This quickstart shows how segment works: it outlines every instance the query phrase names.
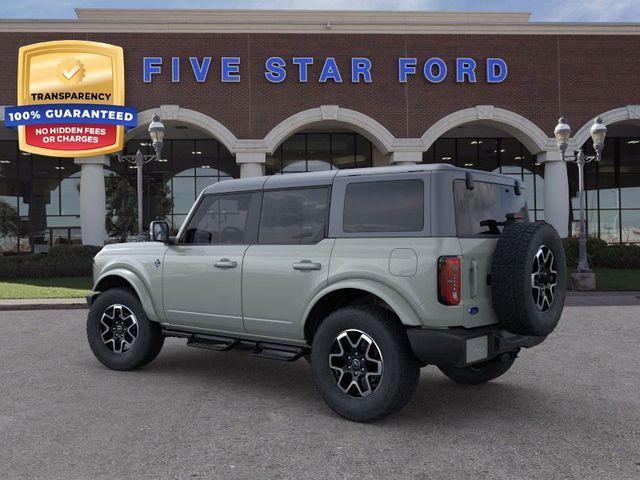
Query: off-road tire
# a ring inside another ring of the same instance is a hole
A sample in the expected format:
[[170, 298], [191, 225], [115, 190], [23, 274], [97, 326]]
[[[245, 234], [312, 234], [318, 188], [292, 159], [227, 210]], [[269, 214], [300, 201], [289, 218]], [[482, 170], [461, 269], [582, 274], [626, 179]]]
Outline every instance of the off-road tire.
[[460, 384], [467, 385], [476, 385], [490, 381], [499, 377], [508, 371], [515, 361], [515, 355], [506, 354], [489, 361], [480, 363], [467, 367], [439, 367], [443, 374], [452, 380]]
[[[498, 241], [492, 260], [490, 281], [491, 285], [493, 307], [499, 321], [507, 331], [521, 335], [545, 336], [551, 333], [557, 325], [563, 309], [566, 294], [567, 282], [566, 260], [562, 243], [556, 230], [549, 224], [542, 222], [523, 222], [511, 223], [505, 227]], [[552, 252], [554, 258], [556, 287], [553, 292], [553, 300], [547, 310], [541, 311], [536, 304], [535, 296], [541, 291], [532, 289], [532, 270], [537, 264], [535, 258], [538, 251], [544, 247]]]
[[[360, 422], [368, 422], [380, 419], [400, 409], [407, 404], [416, 388], [419, 378], [420, 367], [412, 352], [404, 327], [400, 323], [391, 313], [379, 307], [363, 305], [345, 307], [332, 312], [320, 325], [313, 339], [311, 355], [311, 365], [317, 390], [329, 407], [340, 415], [350, 420]], [[330, 365], [329, 355], [338, 337], [344, 332], [354, 330], [362, 332], [372, 339], [381, 354], [382, 366], [382, 374], [376, 388], [366, 397], [354, 398], [345, 393], [338, 384]]]
[[[140, 302], [136, 295], [127, 289], [119, 288], [114, 288], [101, 293], [94, 301], [88, 314], [86, 327], [88, 343], [95, 356], [99, 361], [110, 369], [127, 371], [135, 369], [145, 365], [152, 361], [160, 352], [164, 343], [164, 337], [159, 324], [148, 319]], [[113, 305], [122, 305], [132, 312], [137, 322], [137, 336], [129, 349], [120, 353], [114, 351], [103, 342], [101, 322], [104, 313]]]

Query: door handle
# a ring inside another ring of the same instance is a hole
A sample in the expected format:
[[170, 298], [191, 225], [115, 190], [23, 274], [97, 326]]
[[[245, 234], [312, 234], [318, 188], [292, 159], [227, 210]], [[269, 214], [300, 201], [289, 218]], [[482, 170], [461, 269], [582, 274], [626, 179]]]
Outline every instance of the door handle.
[[471, 298], [475, 298], [478, 294], [478, 266], [476, 260], [471, 260], [470, 265], [470, 282]]
[[221, 259], [214, 262], [214, 266], [217, 268], [225, 269], [236, 268], [237, 266], [237, 262], [235, 261], [229, 261], [231, 260], [224, 258], [226, 259]]
[[302, 260], [293, 264], [293, 269], [301, 271], [321, 270], [321, 265], [320, 263], [312, 262], [309, 260]]

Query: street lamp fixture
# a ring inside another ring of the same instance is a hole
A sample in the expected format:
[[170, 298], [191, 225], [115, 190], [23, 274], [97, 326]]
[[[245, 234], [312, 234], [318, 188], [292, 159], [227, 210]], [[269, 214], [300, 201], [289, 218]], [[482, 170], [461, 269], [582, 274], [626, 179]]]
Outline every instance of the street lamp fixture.
[[576, 163], [578, 170], [580, 211], [579, 226], [579, 255], [578, 264], [576, 270], [577, 273], [591, 273], [588, 263], [586, 249], [587, 238], [585, 220], [585, 201], [584, 178], [584, 166], [593, 161], [600, 162], [607, 129], [600, 117], [596, 118], [590, 130], [591, 137], [596, 155], [586, 156], [582, 149], [571, 155], [567, 155], [566, 151], [568, 147], [571, 129], [565, 117], [561, 117], [554, 131], [557, 144], [562, 156], [562, 161], [570, 161]]
[[162, 161], [161, 154], [166, 129], [159, 116], [155, 113], [148, 128], [148, 131], [155, 153], [151, 155], [144, 155], [139, 148], [135, 155], [123, 155], [118, 152], [117, 157], [119, 162], [126, 162], [134, 165], [137, 170], [137, 195], [138, 217], [138, 236], [142, 235], [143, 229], [143, 194], [142, 175], [143, 165], [152, 161]]

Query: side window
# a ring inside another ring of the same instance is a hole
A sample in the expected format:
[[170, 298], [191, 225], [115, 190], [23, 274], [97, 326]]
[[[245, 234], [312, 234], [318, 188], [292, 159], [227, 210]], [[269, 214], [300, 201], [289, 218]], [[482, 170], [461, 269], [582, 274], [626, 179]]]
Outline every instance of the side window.
[[409, 179], [407, 180], [375, 181], [371, 182], [354, 182], [347, 185], [344, 202], [343, 225], [343, 230], [348, 233], [363, 232], [418, 232], [424, 229], [424, 182], [420, 179]]
[[207, 196], [203, 198], [186, 228], [183, 243], [192, 244], [237, 244], [252, 243], [256, 242], [257, 223], [260, 207], [260, 193], [236, 193]]
[[268, 244], [310, 244], [317, 243], [325, 237], [326, 228], [330, 197], [330, 190], [326, 188], [304, 188], [274, 191], [265, 191], [263, 195], [262, 211], [260, 220], [259, 237], [259, 243]]
[[473, 190], [466, 189], [466, 182], [462, 180], [454, 180], [454, 194], [456, 229], [459, 236], [490, 235], [500, 235], [508, 213], [520, 213], [528, 220], [528, 212], [526, 204], [526, 194], [516, 195], [513, 186], [475, 181]]

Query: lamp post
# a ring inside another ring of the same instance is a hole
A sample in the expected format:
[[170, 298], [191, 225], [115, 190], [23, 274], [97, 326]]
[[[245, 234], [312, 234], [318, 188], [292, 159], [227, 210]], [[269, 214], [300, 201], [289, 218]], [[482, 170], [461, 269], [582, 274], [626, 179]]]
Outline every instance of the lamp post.
[[126, 162], [134, 165], [137, 170], [137, 196], [138, 218], [138, 235], [142, 235], [143, 229], [143, 188], [142, 175], [143, 165], [154, 160], [161, 160], [161, 154], [165, 132], [165, 127], [158, 115], [154, 114], [152, 121], [148, 128], [148, 132], [155, 152], [153, 155], [144, 155], [139, 148], [135, 155], [127, 155], [117, 154], [118, 161], [122, 162]]
[[580, 209], [579, 228], [579, 257], [576, 272], [590, 274], [592, 273], [589, 267], [586, 250], [587, 237], [585, 219], [585, 206], [584, 173], [584, 166], [593, 161], [600, 162], [607, 129], [600, 117], [597, 117], [591, 127], [590, 132], [596, 156], [586, 156], [582, 149], [578, 150], [575, 154], [571, 155], [566, 154], [569, 138], [571, 133], [571, 129], [567, 122], [566, 118], [561, 117], [554, 131], [557, 144], [562, 156], [562, 160], [575, 162], [578, 168], [579, 194]]

